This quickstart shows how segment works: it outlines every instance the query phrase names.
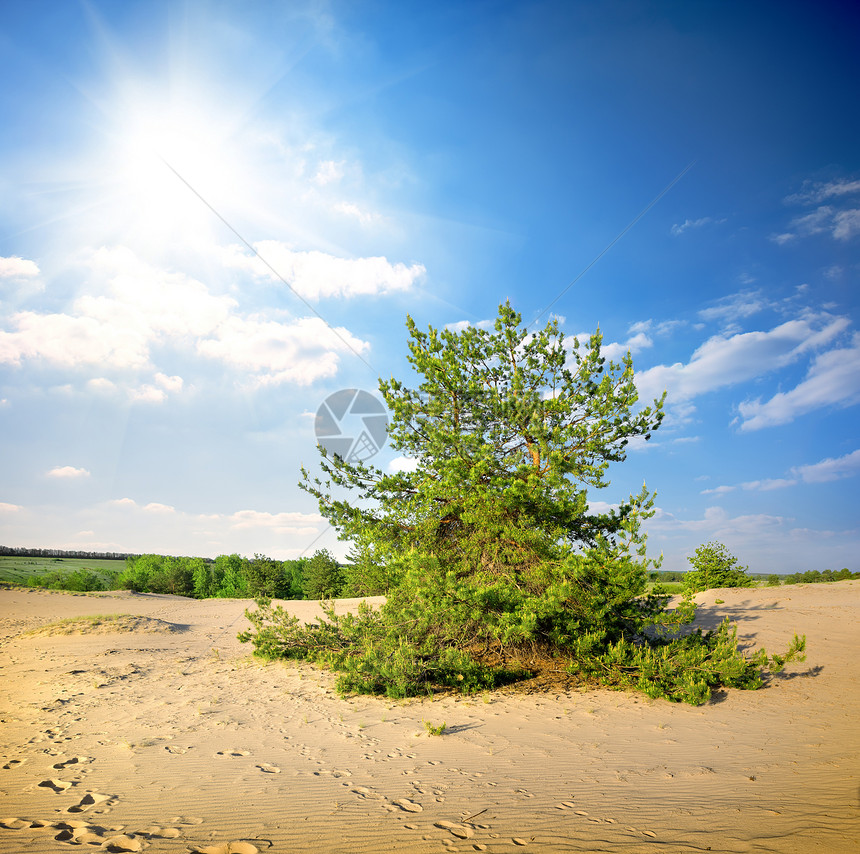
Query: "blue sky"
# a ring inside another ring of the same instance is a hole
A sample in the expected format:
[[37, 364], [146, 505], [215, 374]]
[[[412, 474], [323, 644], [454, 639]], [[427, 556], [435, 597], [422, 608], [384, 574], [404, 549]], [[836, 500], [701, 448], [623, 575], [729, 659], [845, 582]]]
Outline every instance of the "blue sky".
[[[378, 376], [407, 379], [405, 314], [422, 326], [486, 322], [508, 297], [527, 323], [557, 313], [568, 336], [602, 330], [608, 356], [631, 350], [644, 400], [669, 390], [666, 423], [646, 446], [634, 448], [593, 502], [611, 504], [646, 485], [657, 492], [658, 513], [648, 524], [650, 552], [678, 570], [699, 543], [718, 539], [756, 572], [857, 567], [860, 370], [860, 120], [856, 107], [858, 13], [843, 3], [653, 2], [50, 2], [5, 0], [0, 12], [0, 544], [204, 555], [261, 552], [286, 559], [323, 546], [345, 553], [308, 495], [298, 490], [299, 465], [315, 466], [314, 415], [328, 395], [343, 388], [375, 389]], [[383, 468], [403, 464], [385, 447], [372, 460]]]

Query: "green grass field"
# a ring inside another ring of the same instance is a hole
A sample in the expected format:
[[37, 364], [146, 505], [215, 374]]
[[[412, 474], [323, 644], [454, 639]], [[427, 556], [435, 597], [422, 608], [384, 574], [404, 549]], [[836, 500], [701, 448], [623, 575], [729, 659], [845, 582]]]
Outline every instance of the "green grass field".
[[29, 579], [49, 576], [58, 573], [65, 575], [78, 570], [86, 570], [95, 574], [106, 581], [115, 574], [124, 570], [126, 563], [124, 559], [70, 558], [0, 556], [0, 582], [28, 585]]

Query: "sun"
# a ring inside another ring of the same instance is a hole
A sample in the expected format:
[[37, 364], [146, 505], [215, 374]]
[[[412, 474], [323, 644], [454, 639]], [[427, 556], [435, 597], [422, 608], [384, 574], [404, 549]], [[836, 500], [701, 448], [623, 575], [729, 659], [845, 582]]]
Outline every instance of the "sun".
[[247, 205], [253, 184], [252, 170], [242, 148], [240, 131], [227, 112], [216, 110], [201, 97], [163, 102], [151, 96], [138, 96], [123, 105], [108, 137], [108, 156], [105, 163], [106, 177], [112, 189], [111, 204], [117, 209], [126, 234], [134, 242], [163, 243], [207, 241], [223, 225], [213, 211], [228, 219], [231, 212]]

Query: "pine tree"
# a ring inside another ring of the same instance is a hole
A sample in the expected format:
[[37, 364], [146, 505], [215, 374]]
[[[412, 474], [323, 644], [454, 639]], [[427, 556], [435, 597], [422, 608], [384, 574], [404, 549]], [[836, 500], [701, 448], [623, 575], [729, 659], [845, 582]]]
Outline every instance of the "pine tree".
[[[625, 459], [630, 440], [647, 439], [663, 418], [663, 398], [639, 409], [631, 358], [606, 365], [598, 333], [569, 347], [554, 320], [534, 335], [521, 325], [521, 317], [507, 303], [501, 306], [493, 332], [480, 328], [422, 331], [408, 318], [410, 362], [423, 379], [414, 390], [393, 379], [379, 383], [391, 413], [389, 433], [392, 446], [417, 462], [415, 470], [392, 474], [321, 451], [322, 480], [302, 469], [302, 486], [318, 499], [320, 510], [344, 538], [370, 545], [388, 574], [389, 590], [383, 607], [339, 616], [329, 607], [323, 620], [307, 626], [264, 600], [248, 617], [253, 627], [239, 636], [263, 656], [307, 658], [341, 671], [339, 689], [399, 697], [444, 688], [470, 692], [543, 671], [559, 671], [676, 700], [704, 703], [715, 686], [758, 687], [762, 666], [779, 667], [803, 650], [798, 638], [785, 656], [768, 659], [763, 651], [745, 659], [727, 622], [716, 633], [665, 636], [692, 619], [696, 606], [689, 600], [674, 611], [666, 611], [668, 596], [645, 594], [649, 565], [641, 520], [652, 513], [653, 497], [645, 488], [616, 509], [601, 514], [589, 510], [588, 489], [608, 486], [608, 467]], [[335, 489], [346, 489], [349, 497], [335, 497]]]
[[[521, 326], [521, 317], [507, 303], [500, 306], [494, 332], [471, 326], [460, 332], [430, 328], [425, 334], [408, 318], [410, 362], [424, 379], [416, 390], [393, 379], [379, 383], [390, 412], [389, 441], [394, 448], [417, 461], [416, 470], [389, 474], [373, 467], [328, 456], [321, 447], [324, 482], [302, 469], [302, 486], [318, 499], [321, 511], [346, 539], [370, 538], [383, 559], [397, 558], [410, 550], [433, 555], [446, 565], [466, 571], [513, 572], [568, 555], [576, 548], [615, 543], [624, 526], [641, 514], [651, 498], [645, 491], [613, 512], [597, 514], [588, 511], [587, 489], [608, 486], [606, 474], [610, 463], [624, 461], [629, 440], [650, 435], [663, 419], [662, 400], [636, 411], [638, 397], [629, 353], [621, 364], [605, 364], [598, 332], [582, 348], [575, 338], [570, 347], [554, 321], [533, 335]], [[346, 500], [333, 497], [332, 485], [352, 493]], [[352, 496], [357, 493], [370, 501], [355, 502]]]

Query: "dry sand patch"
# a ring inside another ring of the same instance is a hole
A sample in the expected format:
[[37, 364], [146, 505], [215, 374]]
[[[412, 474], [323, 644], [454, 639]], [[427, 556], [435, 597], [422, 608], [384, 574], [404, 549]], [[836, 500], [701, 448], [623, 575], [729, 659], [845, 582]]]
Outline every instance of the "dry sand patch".
[[[333, 677], [306, 665], [259, 662], [236, 640], [247, 602], [117, 593], [93, 598], [50, 592], [0, 591], [0, 722], [0, 851], [48, 853], [83, 845], [89, 850], [243, 854], [247, 852], [540, 851], [686, 852], [690, 851], [845, 852], [857, 850], [860, 741], [855, 715], [860, 693], [860, 666], [855, 654], [860, 634], [860, 581], [757, 590], [711, 591], [699, 596], [703, 624], [728, 614], [738, 621], [740, 638], [779, 650], [796, 631], [808, 634], [809, 658], [758, 692], [728, 691], [700, 709], [607, 690], [523, 695], [504, 693], [395, 702], [365, 697], [342, 699], [333, 692]], [[25, 636], [25, 631], [68, 617], [110, 613], [132, 615], [183, 629], [177, 632]], [[304, 620], [320, 613], [313, 602], [288, 604]], [[445, 736], [429, 736], [424, 721], [448, 724]]]

